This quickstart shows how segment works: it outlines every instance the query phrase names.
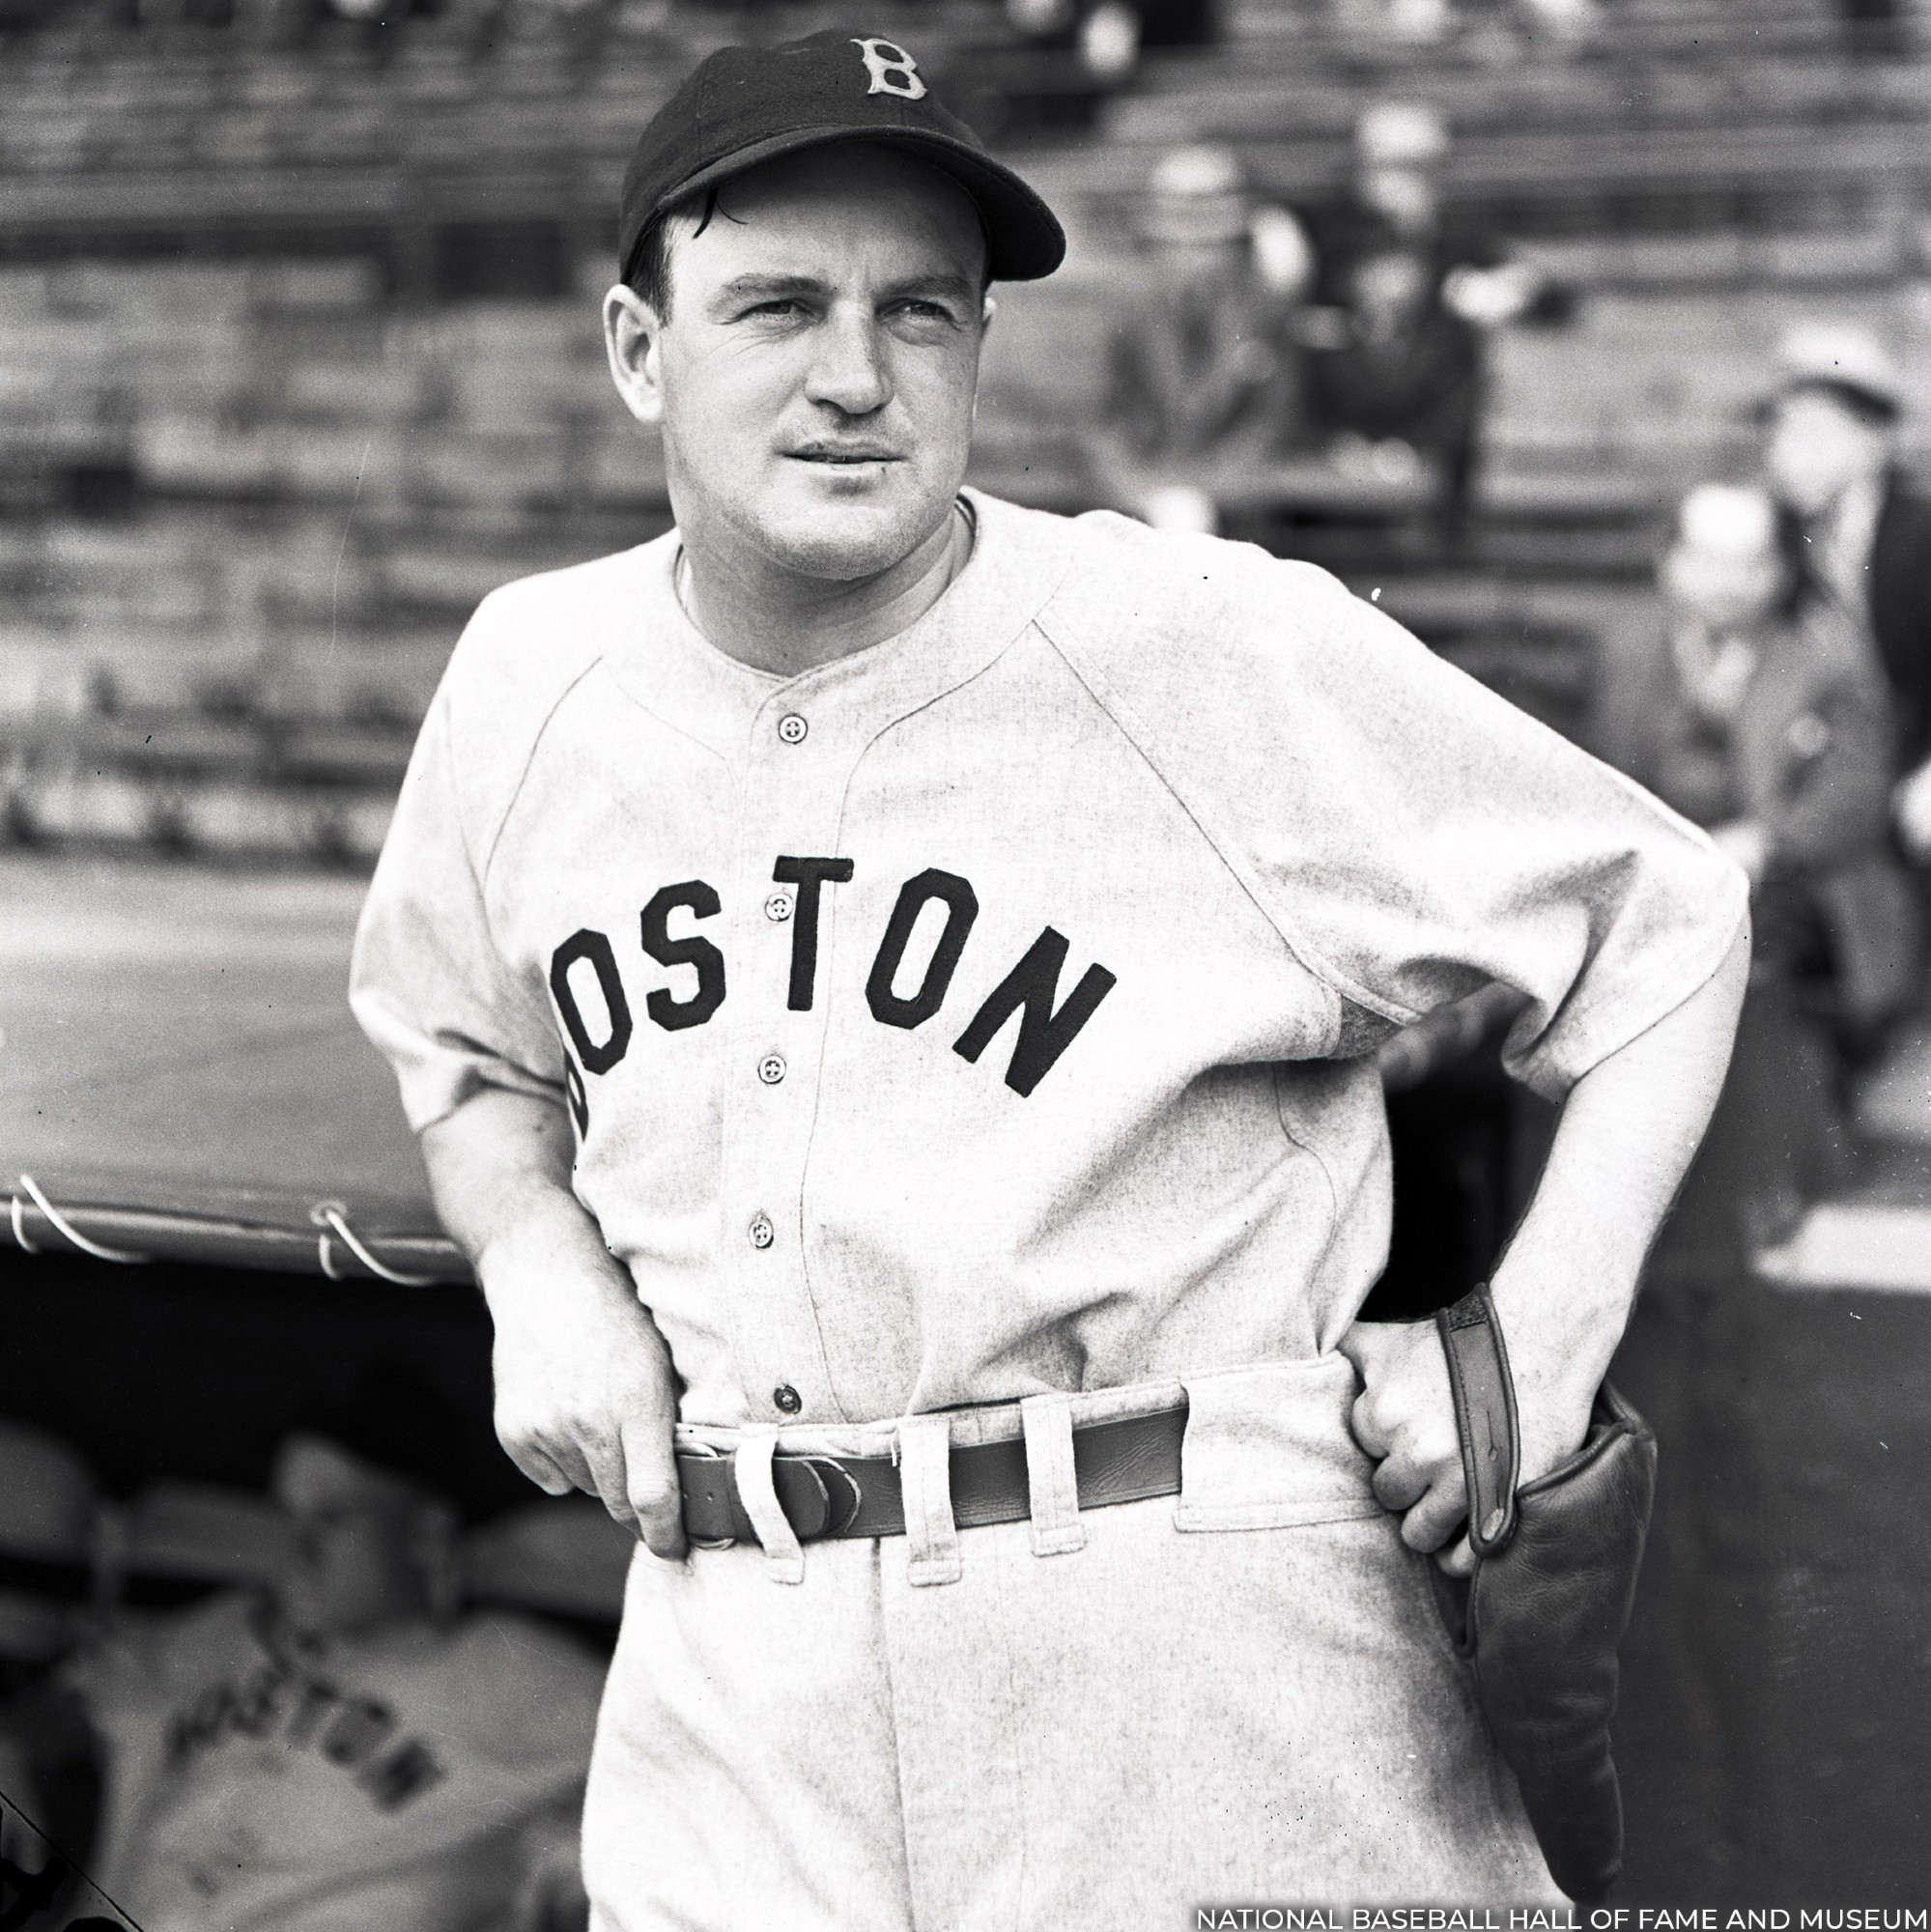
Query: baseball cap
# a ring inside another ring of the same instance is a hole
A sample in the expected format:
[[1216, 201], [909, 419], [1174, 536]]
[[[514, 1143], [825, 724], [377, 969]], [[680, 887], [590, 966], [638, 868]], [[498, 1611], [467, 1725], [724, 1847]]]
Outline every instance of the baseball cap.
[[986, 232], [989, 275], [1002, 280], [1035, 280], [1052, 273], [1065, 256], [1065, 233], [1047, 205], [1022, 179], [988, 154], [975, 132], [937, 101], [915, 57], [898, 43], [879, 36], [826, 30], [774, 47], [724, 47], [704, 59], [644, 128], [626, 171], [620, 197], [618, 254], [620, 274], [629, 275], [639, 240], [651, 222], [684, 200], [775, 157], [832, 143], [861, 139], [904, 149], [954, 180], [975, 200]]
[[1905, 382], [1897, 365], [1874, 332], [1850, 323], [1820, 322], [1797, 325], [1782, 337], [1776, 353], [1776, 392], [1781, 395], [1803, 387], [1842, 390], [1882, 415], [1895, 415], [1902, 406]]

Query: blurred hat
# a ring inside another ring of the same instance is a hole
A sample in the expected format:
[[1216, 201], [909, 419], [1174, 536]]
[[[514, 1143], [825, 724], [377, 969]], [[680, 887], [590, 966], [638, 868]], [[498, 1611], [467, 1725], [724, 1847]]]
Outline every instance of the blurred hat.
[[1690, 489], [1679, 508], [1676, 536], [1680, 546], [1705, 554], [1739, 558], [1758, 555], [1776, 546], [1777, 509], [1768, 493], [1756, 487], [1708, 483]]
[[627, 277], [645, 228], [679, 203], [776, 157], [842, 141], [867, 141], [904, 149], [954, 180], [975, 202], [985, 228], [990, 275], [1005, 280], [1037, 279], [1053, 272], [1065, 256], [1065, 233], [1044, 201], [1014, 172], [989, 156], [976, 133], [938, 102], [913, 54], [892, 40], [828, 29], [774, 47], [723, 47], [702, 61], [643, 129], [624, 176], [619, 202], [618, 270]]
[[1150, 178], [1148, 199], [1143, 212], [1143, 231], [1152, 239], [1166, 241], [1232, 241], [1247, 236], [1250, 218], [1247, 177], [1238, 156], [1224, 147], [1202, 145], [1172, 149], [1159, 159]]
[[1901, 370], [1874, 332], [1855, 324], [1829, 322], [1801, 324], [1787, 331], [1778, 345], [1775, 359], [1777, 395], [1807, 388], [1825, 388], [1845, 392], [1880, 415], [1894, 416], [1901, 408], [1905, 385]]
[[1449, 149], [1449, 130], [1441, 113], [1424, 102], [1379, 101], [1365, 107], [1354, 128], [1355, 156], [1362, 164], [1374, 166], [1423, 166], [1442, 160]]

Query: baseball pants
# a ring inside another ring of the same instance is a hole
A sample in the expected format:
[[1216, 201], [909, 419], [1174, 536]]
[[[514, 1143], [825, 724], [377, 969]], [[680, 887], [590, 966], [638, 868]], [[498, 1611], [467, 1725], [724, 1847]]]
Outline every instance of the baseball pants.
[[[1561, 1903], [1435, 1612], [1423, 1559], [1404, 1548], [1346, 1426], [1355, 1377], [1341, 1356], [1188, 1377], [1181, 1494], [1079, 1512], [1073, 1489], [1070, 1428], [1171, 1403], [1177, 1380], [855, 1428], [683, 1432], [717, 1448], [742, 1444], [740, 1485], [750, 1499], [767, 1444], [850, 1456], [898, 1452], [910, 1528], [904, 1537], [795, 1546], [779, 1517], [758, 1546], [695, 1551], [679, 1566], [638, 1552], [596, 1738], [583, 1848], [595, 1932], [738, 1932], [771, 1925], [797, 1932], [1111, 1932], [1189, 1927], [1207, 1904]], [[1025, 1435], [1032, 1520], [959, 1531], [934, 1477], [949, 1443]]]

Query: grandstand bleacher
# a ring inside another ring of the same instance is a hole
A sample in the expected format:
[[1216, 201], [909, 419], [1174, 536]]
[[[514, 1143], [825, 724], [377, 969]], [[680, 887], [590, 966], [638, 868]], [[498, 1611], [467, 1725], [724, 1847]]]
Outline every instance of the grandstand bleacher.
[[[615, 181], [638, 127], [693, 58], [733, 37], [809, 30], [831, 13], [469, 0], [357, 21], [270, 0], [226, 6], [15, 8], [0, 26], [0, 828], [14, 840], [158, 841], [179, 848], [367, 864], [416, 718], [466, 612], [495, 582], [652, 535], [668, 517], [660, 460], [610, 393], [595, 318]], [[1581, 701], [1591, 628], [1641, 591], [1660, 513], [1686, 482], [1751, 460], [1750, 408], [1775, 336], [1793, 316], [1857, 306], [1887, 323], [1921, 396], [1931, 343], [1931, 55], [1896, 41], [1864, 45], [1818, 0], [1620, 0], [1588, 39], [1539, 45], [1474, 32], [1420, 51], [1314, 0], [1235, 0], [1217, 45], [1152, 52], [1068, 134], [999, 103], [1073, 85], [1064, 55], [1026, 51], [987, 0], [961, 0], [935, 14], [898, 0], [871, 14], [1013, 140], [1074, 237], [1068, 267], [1049, 284], [1006, 289], [988, 350], [978, 480], [1022, 499], [1072, 509], [1093, 497], [1083, 444], [1130, 258], [1132, 211], [1152, 159], [1173, 141], [1231, 141], [1266, 190], [1304, 207], [1335, 191], [1360, 106], [1392, 92], [1434, 101], [1456, 129], [1450, 196], [1582, 293], [1573, 326], [1500, 337], [1475, 537], [1454, 570], [1402, 543], [1398, 516], [1281, 482], [1306, 515], [1275, 536], [1341, 568], [1427, 636], [1562, 720]]]

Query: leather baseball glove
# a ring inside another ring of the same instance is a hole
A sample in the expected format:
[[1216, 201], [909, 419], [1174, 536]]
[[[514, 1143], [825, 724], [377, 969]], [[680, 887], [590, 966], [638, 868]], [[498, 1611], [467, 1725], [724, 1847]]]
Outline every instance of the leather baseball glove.
[[1434, 1317], [1448, 1361], [1469, 1498], [1469, 1537], [1477, 1561], [1471, 1579], [1451, 1578], [1431, 1564], [1438, 1604], [1460, 1654], [1471, 1663], [1484, 1714], [1500, 1752], [1517, 1776], [1523, 1803], [1553, 1879], [1570, 1897], [1586, 1902], [1604, 1896], [1621, 1872], [1623, 1813], [1608, 1732], [1618, 1694], [1618, 1645], [1628, 1627], [1653, 1503], [1657, 1447], [1650, 1426], [1605, 1382], [1599, 1392], [1582, 1448], [1558, 1468], [1519, 1488], [1519, 1435], [1512, 1379], [1496, 1314], [1484, 1285]]

